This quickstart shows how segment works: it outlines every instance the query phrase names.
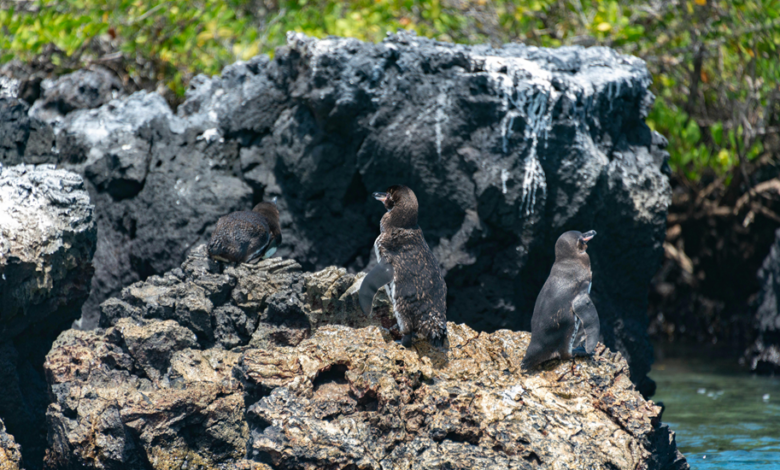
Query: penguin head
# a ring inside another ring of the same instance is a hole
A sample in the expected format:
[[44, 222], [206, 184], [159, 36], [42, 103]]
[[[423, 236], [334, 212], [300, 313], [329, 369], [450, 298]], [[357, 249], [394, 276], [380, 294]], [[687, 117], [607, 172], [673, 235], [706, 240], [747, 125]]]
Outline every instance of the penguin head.
[[593, 230], [584, 233], [577, 231], [568, 231], [561, 235], [556, 242], [555, 249], [556, 260], [566, 258], [584, 258], [589, 259], [586, 252], [587, 246], [587, 242], [591, 240], [597, 233]]
[[270, 230], [276, 241], [276, 245], [279, 246], [282, 240], [279, 217], [280, 217], [277, 205], [277, 199], [275, 196], [271, 202], [264, 201], [257, 204], [253, 209], [253, 211], [265, 216], [268, 222]]
[[387, 210], [387, 212], [382, 218], [382, 225], [385, 226], [399, 228], [413, 228], [417, 226], [418, 204], [417, 199], [414, 193], [410, 188], [400, 185], [395, 185], [388, 188], [386, 192], [374, 192], [373, 197], [382, 202]]
[[252, 210], [263, 215], [270, 220], [274, 219], [278, 221], [279, 217], [279, 213], [278, 208], [276, 204], [276, 197], [272, 202], [265, 201], [258, 203]]

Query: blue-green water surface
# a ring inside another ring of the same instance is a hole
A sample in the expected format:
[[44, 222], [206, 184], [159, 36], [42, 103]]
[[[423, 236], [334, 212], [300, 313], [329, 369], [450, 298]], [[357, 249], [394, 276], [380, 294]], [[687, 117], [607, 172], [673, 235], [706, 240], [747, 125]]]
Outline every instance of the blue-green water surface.
[[678, 447], [688, 460], [693, 470], [723, 469], [728, 470], [759, 470], [780, 469], [780, 378], [759, 377], [751, 375], [737, 368], [734, 360], [728, 361], [714, 359], [684, 357], [657, 361], [650, 375], [657, 382], [657, 390], [652, 399], [665, 405], [663, 419], [675, 432]]

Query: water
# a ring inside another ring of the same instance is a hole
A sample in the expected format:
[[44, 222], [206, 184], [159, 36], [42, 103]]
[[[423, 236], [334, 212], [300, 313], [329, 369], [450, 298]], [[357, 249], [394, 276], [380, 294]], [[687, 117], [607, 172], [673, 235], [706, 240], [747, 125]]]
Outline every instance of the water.
[[678, 447], [688, 460], [693, 470], [725, 469], [730, 470], [754, 469], [759, 470], [780, 469], [780, 378], [756, 377], [739, 370], [734, 359], [726, 361], [713, 358], [692, 358], [688, 355], [685, 359], [668, 357], [656, 362], [650, 375], [657, 383], [658, 388], [653, 400], [663, 402], [666, 407], [662, 418], [675, 432]]

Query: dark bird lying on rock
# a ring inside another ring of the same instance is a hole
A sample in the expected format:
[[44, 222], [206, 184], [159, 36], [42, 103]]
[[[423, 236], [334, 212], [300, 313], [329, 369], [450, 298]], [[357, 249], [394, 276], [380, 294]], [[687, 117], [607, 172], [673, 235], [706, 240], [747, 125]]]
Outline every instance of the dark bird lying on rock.
[[269, 258], [275, 253], [282, 241], [278, 210], [275, 197], [272, 202], [262, 202], [256, 205], [252, 211], [237, 211], [224, 216], [219, 219], [208, 245], [208, 255], [213, 259], [225, 262], [245, 263], [262, 258]]
[[422, 231], [417, 224], [418, 214], [418, 203], [414, 192], [406, 186], [392, 186], [384, 193], [374, 193], [375, 198], [384, 203], [387, 210], [380, 221], [380, 234], [374, 245], [378, 264], [363, 280], [359, 292], [360, 305], [366, 314], [370, 313], [374, 296], [379, 288], [389, 283], [389, 292], [400, 331], [403, 336], [402, 345], [410, 346], [414, 333], [419, 332], [425, 336], [433, 346], [442, 346], [447, 335], [446, 318], [446, 297], [447, 289], [438, 263], [425, 241]]
[[589, 296], [592, 283], [592, 276], [589, 257], [586, 251], [588, 242], [597, 234], [594, 230], [584, 233], [577, 231], [569, 231], [559, 237], [555, 246], [555, 260], [550, 273], [536, 301], [532, 319], [532, 337], [527, 351], [522, 363], [523, 368], [529, 369], [553, 358], [568, 359], [578, 355], [592, 355], [599, 339], [600, 324], [597, 312]]

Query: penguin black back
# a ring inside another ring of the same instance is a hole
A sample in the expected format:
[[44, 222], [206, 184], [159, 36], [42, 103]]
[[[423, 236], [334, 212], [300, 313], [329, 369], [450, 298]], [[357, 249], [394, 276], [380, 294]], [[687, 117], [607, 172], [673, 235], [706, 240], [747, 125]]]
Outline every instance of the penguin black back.
[[559, 237], [555, 246], [555, 261], [548, 277], [536, 301], [532, 321], [532, 338], [523, 361], [523, 368], [532, 368], [548, 360], [556, 358], [568, 359], [583, 341], [585, 354], [591, 354], [598, 341], [599, 329], [598, 316], [589, 296], [592, 277], [589, 257], [586, 251], [588, 242], [596, 235], [595, 230], [584, 234], [578, 231], [569, 231]]
[[379, 264], [366, 277], [361, 285], [359, 296], [363, 310], [369, 314], [374, 295], [379, 288], [389, 283], [391, 300], [400, 331], [404, 336], [402, 343], [406, 346], [410, 346], [412, 335], [416, 332], [423, 333], [433, 345], [442, 345], [446, 337], [446, 286], [438, 263], [425, 241], [422, 231], [417, 224], [418, 214], [418, 201], [413, 191], [405, 186], [391, 186], [385, 193], [374, 193], [374, 197], [383, 203], [387, 210], [380, 222], [380, 234], [375, 243], [375, 253]]
[[210, 257], [218, 261], [241, 263], [250, 262], [261, 257], [269, 258], [276, 252], [282, 240], [278, 209], [275, 202], [262, 202], [256, 205], [252, 211], [237, 211], [222, 217], [218, 221], [207, 248]]

